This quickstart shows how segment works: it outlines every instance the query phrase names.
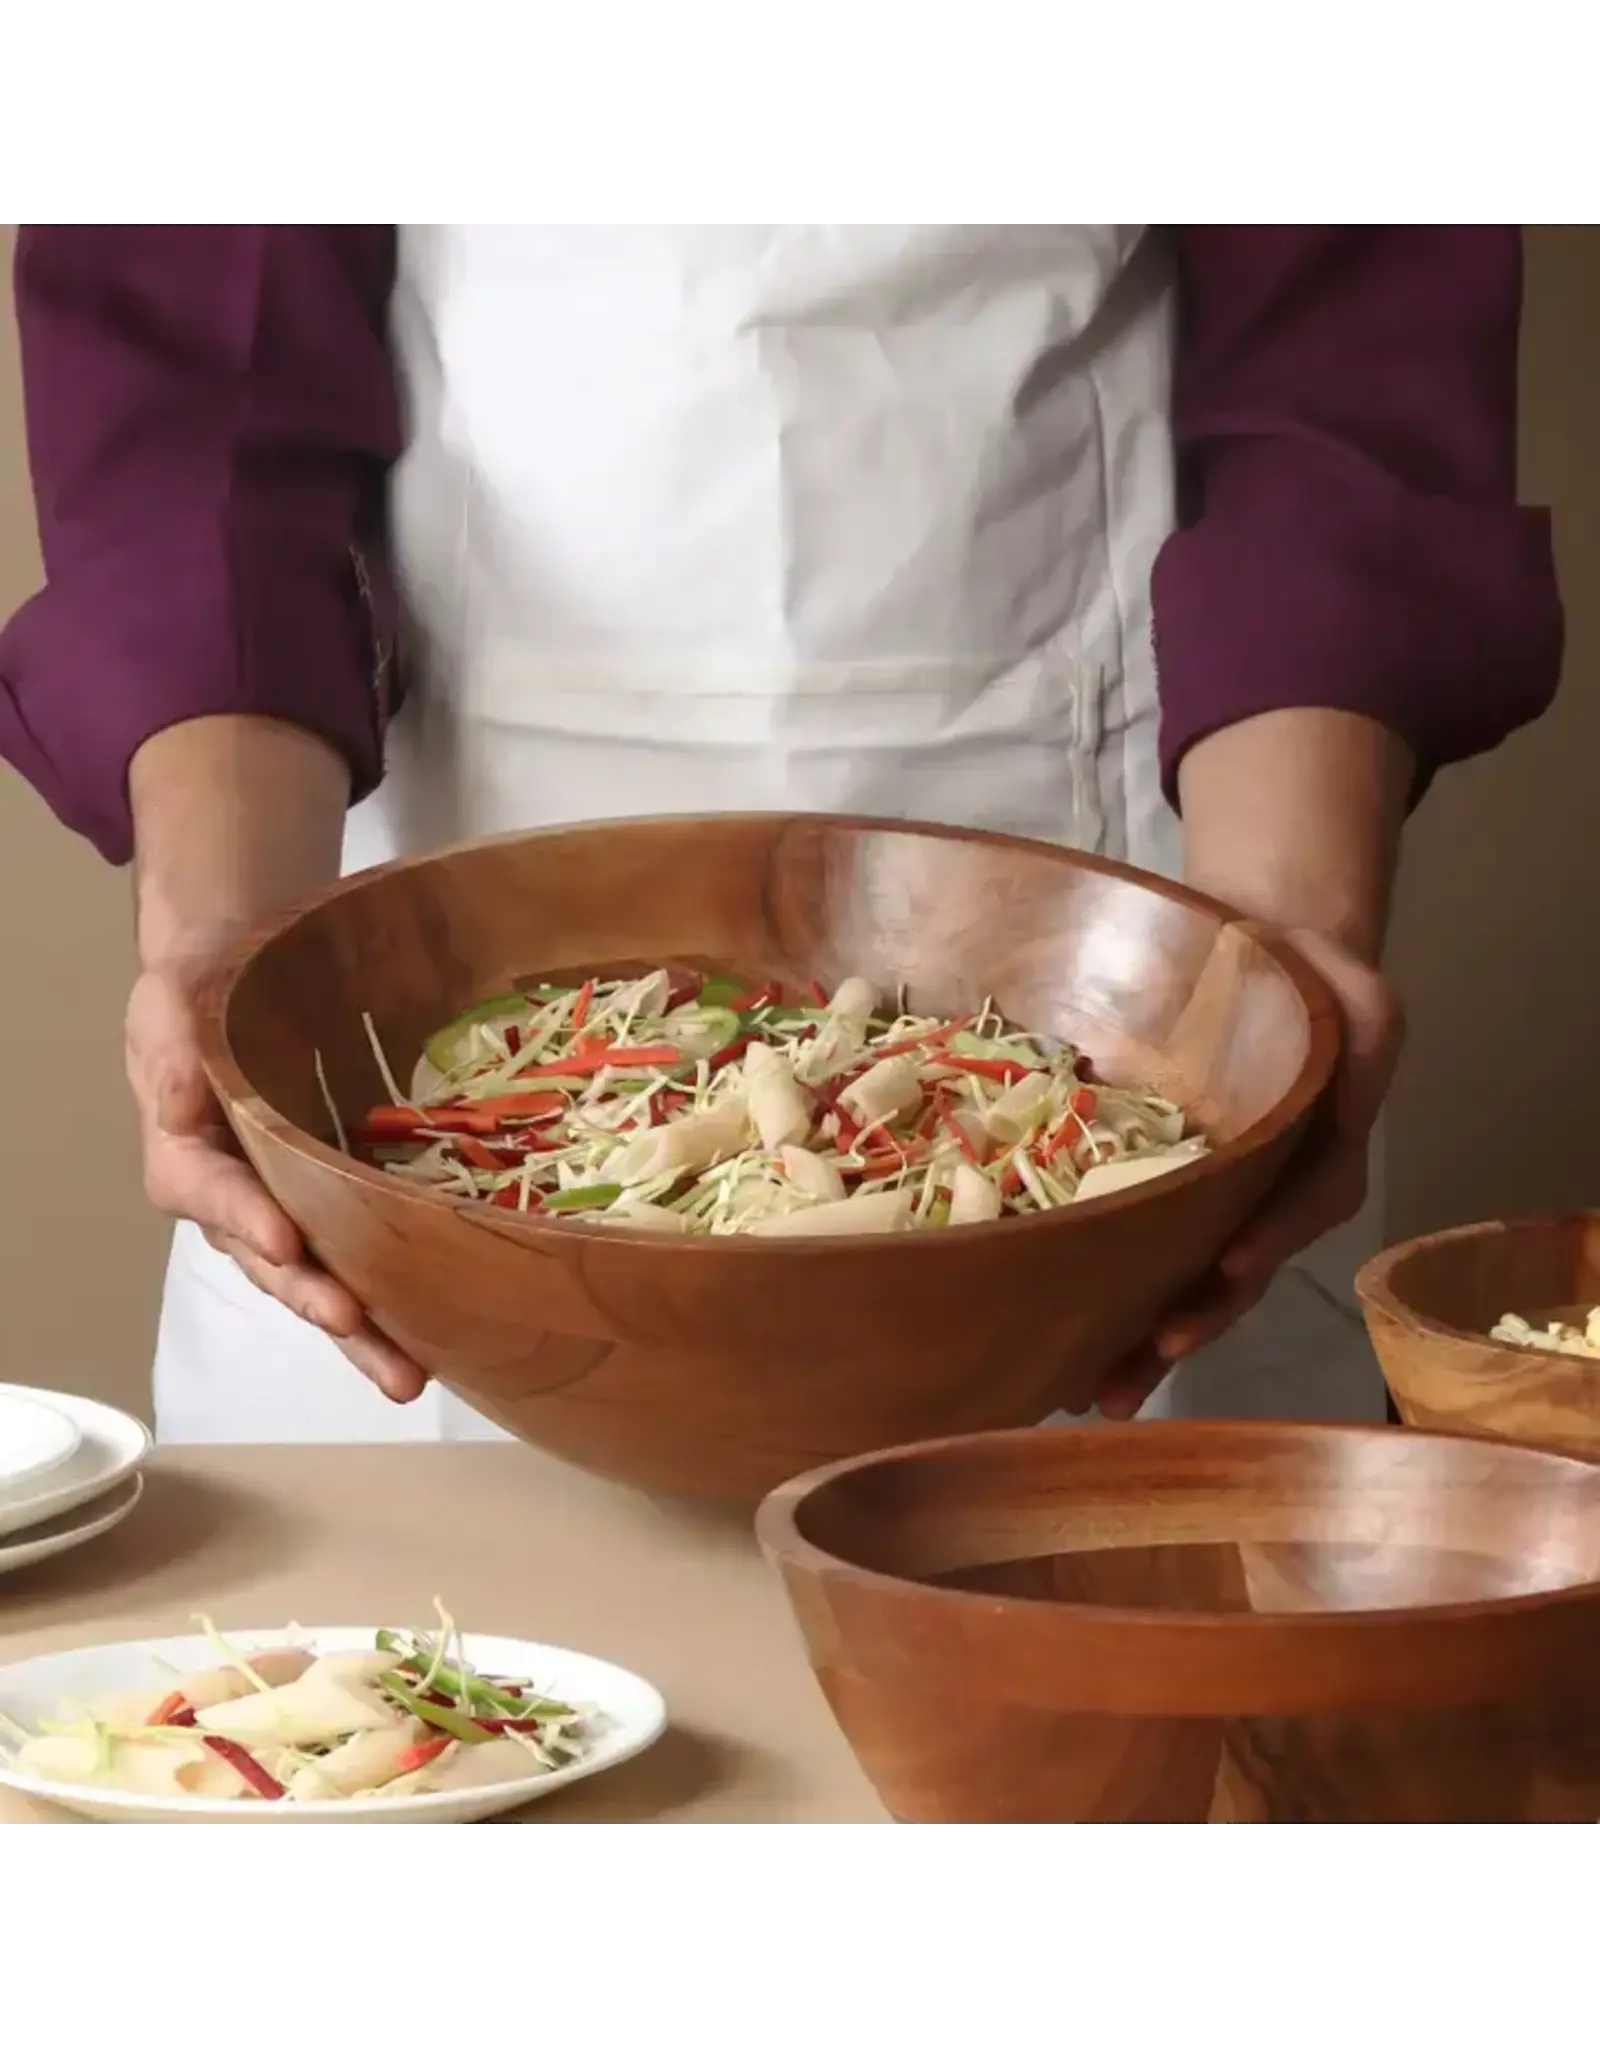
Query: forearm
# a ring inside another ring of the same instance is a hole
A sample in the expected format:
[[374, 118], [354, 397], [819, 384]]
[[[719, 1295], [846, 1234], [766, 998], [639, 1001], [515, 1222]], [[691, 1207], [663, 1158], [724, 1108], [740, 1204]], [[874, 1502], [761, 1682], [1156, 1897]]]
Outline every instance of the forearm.
[[134, 828], [138, 942], [144, 965], [198, 962], [280, 908], [330, 883], [338, 874], [344, 815], [350, 791], [350, 770], [343, 755], [313, 732], [257, 716], [213, 716], [172, 725], [144, 742], [132, 760], [128, 781]]
[[1186, 879], [1197, 888], [1280, 925], [1309, 928], [1337, 939], [1366, 961], [1376, 961], [1382, 946], [1396, 857], [1415, 767], [1411, 750], [1395, 733], [1371, 719], [1341, 710], [1301, 709], [1269, 712], [1225, 727], [1192, 746], [1183, 757], [1178, 778], [1183, 817]]

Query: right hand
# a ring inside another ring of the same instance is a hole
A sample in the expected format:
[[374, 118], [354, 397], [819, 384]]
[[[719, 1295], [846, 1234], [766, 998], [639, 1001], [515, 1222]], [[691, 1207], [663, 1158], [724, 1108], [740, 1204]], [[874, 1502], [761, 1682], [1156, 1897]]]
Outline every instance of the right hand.
[[200, 1060], [194, 1005], [195, 974], [153, 965], [140, 974], [131, 993], [124, 1026], [127, 1071], [139, 1117], [147, 1196], [161, 1212], [197, 1223], [212, 1246], [229, 1256], [258, 1288], [328, 1335], [349, 1360], [391, 1400], [402, 1403], [416, 1399], [428, 1382], [425, 1372], [368, 1323], [362, 1305], [342, 1284], [311, 1262], [299, 1233], [238, 1153]]

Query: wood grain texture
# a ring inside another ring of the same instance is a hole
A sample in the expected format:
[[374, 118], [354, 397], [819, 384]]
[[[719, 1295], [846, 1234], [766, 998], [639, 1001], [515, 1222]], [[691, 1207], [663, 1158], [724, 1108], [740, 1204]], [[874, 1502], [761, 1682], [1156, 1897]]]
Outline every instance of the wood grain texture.
[[[558, 1456], [652, 1491], [751, 1506], [770, 1485], [827, 1459], [910, 1439], [1031, 1422], [1090, 1392], [1104, 1370], [1205, 1267], [1279, 1171], [1335, 1066], [1338, 1032], [1328, 992], [1282, 941], [1181, 888], [1097, 859], [1025, 842], [873, 821], [764, 816], [655, 821], [514, 836], [358, 875], [246, 947], [209, 993], [204, 1021], [206, 1063], [241, 1145], [322, 1261], [368, 1303], [376, 1323], [481, 1412]], [[861, 1241], [674, 1240], [451, 1202], [343, 1158], [329, 1143], [312, 1060], [320, 1049], [337, 1102], [351, 1113], [379, 1094], [359, 1015], [372, 1013], [397, 1073], [407, 1073], [425, 1035], [457, 1010], [527, 975], [569, 975], [618, 962], [697, 963], [799, 984], [861, 974], [927, 1013], [956, 1014], [991, 996], [1017, 1024], [1079, 1042], [1106, 1078], [1143, 1080], [1188, 1107], [1218, 1148], [1191, 1168], [1082, 1208], [972, 1228]]]
[[1423, 1237], [1381, 1253], [1362, 1269], [1356, 1283], [1370, 1335], [1401, 1416], [1413, 1425], [1504, 1438], [1600, 1459], [1600, 1361], [1495, 1343], [1487, 1333], [1505, 1312], [1515, 1312], [1538, 1325], [1554, 1318], [1578, 1320], [1600, 1302], [1600, 1213], [1580, 1212], [1560, 1216], [1485, 1223]]
[[1592, 1822], [1600, 1818], [1600, 1467], [1532, 1449], [1408, 1431], [1262, 1423], [1152, 1424], [1018, 1431], [885, 1451], [791, 1481], [761, 1505], [757, 1535], [785, 1581], [818, 1679], [862, 1766], [896, 1819], [929, 1822]]

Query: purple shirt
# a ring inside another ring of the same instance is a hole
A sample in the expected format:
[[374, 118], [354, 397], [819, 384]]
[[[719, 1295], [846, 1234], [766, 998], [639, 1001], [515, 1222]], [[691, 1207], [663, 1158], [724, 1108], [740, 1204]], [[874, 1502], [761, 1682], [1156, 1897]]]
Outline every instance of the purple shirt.
[[[113, 861], [131, 853], [126, 767], [149, 734], [195, 715], [267, 714], [316, 730], [348, 756], [358, 795], [379, 779], [386, 700], [378, 652], [391, 642], [395, 605], [382, 553], [384, 479], [402, 438], [384, 318], [394, 267], [394, 229], [386, 226], [23, 227], [15, 265], [30, 448], [47, 583], [0, 635], [0, 753]], [[1380, 719], [1410, 741], [1424, 772], [1491, 746], [1546, 707], [1556, 686], [1563, 632], [1546, 515], [1515, 504], [1516, 354], [1521, 292], [1520, 231], [1501, 227], [1173, 227], [1185, 296], [1173, 406], [1183, 524], [1158, 556], [1153, 585], [1167, 791], [1186, 747], [1213, 730], [1272, 707], [1337, 706]]]

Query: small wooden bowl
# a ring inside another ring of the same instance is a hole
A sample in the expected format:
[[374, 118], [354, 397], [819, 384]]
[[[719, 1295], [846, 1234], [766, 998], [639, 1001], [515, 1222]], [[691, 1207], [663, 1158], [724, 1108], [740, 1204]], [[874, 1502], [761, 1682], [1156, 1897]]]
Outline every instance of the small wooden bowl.
[[1413, 1240], [1377, 1255], [1358, 1274], [1356, 1284], [1370, 1335], [1396, 1403], [1408, 1424], [1506, 1438], [1600, 1460], [1600, 1361], [1501, 1344], [1487, 1334], [1504, 1313], [1516, 1313], [1539, 1326], [1553, 1319], [1583, 1321], [1589, 1309], [1600, 1305], [1600, 1212], [1479, 1224]]
[[783, 1486], [758, 1511], [758, 1536], [784, 1578], [818, 1678], [857, 1757], [895, 1819], [930, 1822], [1595, 1822], [1600, 1811], [1600, 1468], [1550, 1454], [1463, 1438], [1330, 1425], [1155, 1423], [1015, 1432], [916, 1446], [838, 1465]]
[[[651, 1491], [752, 1506], [770, 1485], [827, 1459], [910, 1439], [1033, 1421], [1089, 1395], [1105, 1369], [1209, 1263], [1278, 1173], [1335, 1067], [1338, 1033], [1328, 992], [1285, 943], [1185, 889], [1104, 861], [1025, 842], [922, 826], [772, 815], [643, 822], [506, 837], [359, 874], [250, 945], [209, 994], [203, 1025], [206, 1065], [241, 1145], [319, 1258], [366, 1302], [377, 1325], [484, 1414], [555, 1454]], [[313, 1068], [319, 1051], [337, 1104], [352, 1118], [381, 1096], [360, 1013], [372, 1014], [396, 1072], [404, 1077], [431, 1028], [516, 979], [669, 964], [711, 966], [800, 985], [861, 974], [929, 1014], [956, 1015], [991, 996], [1014, 1021], [1078, 1042], [1106, 1079], [1139, 1078], [1183, 1104], [1215, 1140], [1214, 1154], [1172, 1175], [1076, 1209], [970, 1228], [863, 1240], [679, 1240], [453, 1202], [346, 1159], [333, 1147]]]

